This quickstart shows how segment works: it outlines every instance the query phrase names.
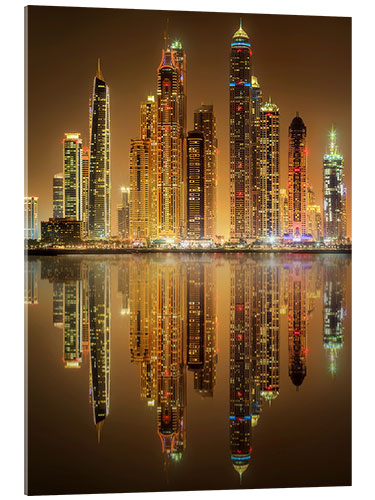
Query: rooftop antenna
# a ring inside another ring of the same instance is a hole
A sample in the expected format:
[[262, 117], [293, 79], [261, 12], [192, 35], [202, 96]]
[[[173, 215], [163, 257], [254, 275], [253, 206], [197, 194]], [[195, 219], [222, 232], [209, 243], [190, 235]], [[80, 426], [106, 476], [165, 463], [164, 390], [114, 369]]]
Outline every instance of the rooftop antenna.
[[242, 29], [242, 17], [240, 17], [240, 29]]
[[101, 69], [100, 57], [99, 59], [98, 57], [97, 70], [97, 75], [96, 73], [97, 78], [98, 78], [102, 80], [104, 80], [103, 75]]
[[169, 18], [167, 18], [166, 21], [166, 29], [164, 33], [164, 50], [167, 50], [168, 46], [168, 32], [169, 22]]

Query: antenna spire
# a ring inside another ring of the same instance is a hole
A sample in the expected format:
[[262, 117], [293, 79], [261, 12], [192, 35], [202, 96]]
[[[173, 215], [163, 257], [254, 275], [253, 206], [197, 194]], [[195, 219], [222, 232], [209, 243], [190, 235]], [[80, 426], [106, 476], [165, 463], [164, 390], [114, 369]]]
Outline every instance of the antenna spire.
[[98, 57], [97, 67], [97, 71], [96, 75], [98, 79], [104, 80], [103, 75], [101, 69], [100, 57], [99, 59]]
[[169, 37], [168, 33], [169, 25], [169, 19], [167, 16], [166, 23], [166, 28], [164, 34], [164, 50], [166, 51], [168, 48], [168, 43]]
[[242, 29], [242, 17], [240, 17], [240, 29]]

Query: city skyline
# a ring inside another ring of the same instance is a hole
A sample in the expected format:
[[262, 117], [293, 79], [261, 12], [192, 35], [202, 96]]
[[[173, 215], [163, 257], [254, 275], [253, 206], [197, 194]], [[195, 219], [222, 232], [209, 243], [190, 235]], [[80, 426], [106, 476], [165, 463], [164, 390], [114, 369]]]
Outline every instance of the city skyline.
[[[218, 227], [217, 234], [223, 234], [228, 237], [228, 219], [229, 211], [228, 198], [222, 195], [226, 192], [225, 186], [229, 186], [229, 172], [225, 164], [225, 160], [223, 166], [223, 158], [229, 142], [225, 140], [226, 131], [229, 121], [220, 119], [221, 116], [226, 116], [223, 113], [223, 104], [228, 98], [228, 87], [227, 83], [221, 88], [214, 78], [216, 85], [212, 85], [211, 91], [211, 99], [208, 97], [204, 99], [205, 103], [209, 104], [213, 103], [216, 115], [219, 149], [220, 153], [218, 156], [218, 197], [219, 201], [218, 208]], [[307, 136], [308, 161], [307, 172], [308, 177], [316, 196], [318, 204], [322, 204], [322, 194], [319, 188], [322, 184], [322, 163], [323, 153], [317, 157], [317, 149], [321, 152], [326, 153], [327, 132], [321, 124], [318, 129], [310, 125], [312, 121], [320, 123], [320, 116], [327, 114], [327, 105], [319, 110], [318, 118], [312, 114], [310, 120], [308, 112], [304, 110], [308, 106], [305, 101], [305, 106], [298, 106], [308, 131]], [[267, 81], [264, 74], [264, 70], [258, 69], [264, 66], [265, 62], [257, 52], [258, 49], [261, 53], [261, 49], [262, 36], [252, 35], [255, 29], [262, 24], [262, 19], [266, 18], [270, 21], [276, 18], [279, 20], [281, 25], [286, 22], [291, 22], [291, 16], [273, 16], [243, 15], [243, 25], [245, 25], [251, 41], [252, 47], [254, 52], [252, 56], [254, 67], [256, 68], [255, 73], [257, 76], [264, 96], [268, 95], [266, 89], [270, 90], [271, 86]], [[342, 120], [342, 127], [335, 117], [342, 114], [342, 110], [334, 112], [330, 110], [331, 118], [328, 120], [327, 129], [331, 124], [333, 120], [336, 124], [339, 147], [345, 158], [345, 179], [348, 190], [348, 199], [347, 203], [348, 209], [348, 234], [351, 235], [350, 227], [351, 215], [351, 205], [350, 201], [351, 195], [351, 168], [351, 159], [347, 152], [350, 151], [350, 139], [348, 144], [340, 140], [345, 133], [343, 130], [350, 131], [350, 105], [346, 111], [346, 120]], [[293, 111], [292, 116], [288, 117], [288, 113], [280, 103], [283, 103], [282, 94], [285, 100], [285, 88], [280, 83], [280, 77], [277, 82], [272, 84], [272, 95], [280, 109], [280, 162], [281, 166], [280, 173], [280, 188], [286, 187], [285, 178], [285, 138], [283, 132], [283, 121], [285, 131], [285, 119], [291, 120], [297, 111]], [[311, 24], [319, 22], [325, 26], [331, 23], [337, 36], [341, 36], [343, 41], [350, 44], [350, 19], [325, 18], [315, 18], [315, 19], [304, 17], [299, 18], [293, 17], [295, 28], [298, 32], [298, 26], [305, 24], [310, 25], [310, 31], [313, 27]], [[197, 78], [195, 68], [189, 57], [194, 58], [194, 48], [189, 46], [191, 41], [185, 36], [178, 36], [182, 42], [187, 55], [187, 66], [189, 69], [187, 83], [187, 93], [188, 111], [187, 115], [188, 121], [188, 129], [192, 129], [191, 124], [193, 113], [189, 111], [199, 107], [199, 102], [194, 102], [191, 105], [191, 94], [196, 95], [194, 92], [190, 93], [191, 85], [193, 88]], [[114, 208], [120, 199], [120, 185], [117, 190], [118, 192], [116, 195], [115, 182], [115, 178], [121, 175], [125, 180], [124, 184], [129, 186], [128, 177], [128, 166], [126, 162], [127, 153], [122, 160], [123, 166], [121, 169], [114, 167], [112, 162], [112, 213], [116, 217], [116, 211]], [[234, 14], [179, 13], [170, 13], [169, 31], [173, 40], [175, 29], [179, 24], [178, 19], [181, 15], [201, 17], [212, 16], [217, 17], [222, 22], [223, 18], [227, 16], [230, 21], [234, 22]], [[131, 127], [132, 130], [131, 137], [138, 137], [137, 130], [139, 127], [139, 111], [135, 114], [129, 113], [125, 114], [131, 117], [126, 124], [126, 128]], [[350, 89], [350, 54], [347, 61], [346, 71], [349, 71], [349, 78], [343, 83], [342, 79], [340, 80], [341, 84], [336, 90], [335, 95], [340, 94], [340, 90], [347, 93]], [[40, 198], [40, 220], [46, 219], [52, 215], [51, 211], [45, 216], [46, 207], [45, 200], [51, 198], [51, 186], [49, 186], [49, 191], [46, 197], [43, 197], [43, 205], [41, 202], [42, 197], [37, 193]], [[112, 100], [111, 111], [112, 115], [111, 132], [111, 141], [117, 133], [114, 121], [114, 116], [116, 113], [116, 107], [120, 105], [120, 96], [118, 95], [116, 103]], [[296, 91], [292, 85], [289, 94], [289, 110], [296, 108], [301, 99], [295, 97]], [[139, 103], [145, 100], [146, 96], [155, 93], [156, 74], [155, 65], [153, 65], [154, 71], [153, 85], [151, 89], [141, 96], [137, 103], [139, 109]], [[149, 18], [150, 13], [145, 13], [141, 11], [118, 11], [125, 15], [130, 15], [127, 17], [146, 15], [145, 20]], [[230, 23], [222, 23], [228, 26], [228, 33], [227, 46], [224, 52], [228, 66], [229, 52], [228, 47], [230, 38], [233, 34], [234, 30], [229, 29]], [[29, 183], [33, 184], [34, 176], [30, 157], [29, 166]], [[108, 77], [107, 82], [111, 90], [111, 98], [112, 96], [112, 88], [114, 84], [116, 88], [116, 82], [114, 78]], [[318, 148], [310, 147], [310, 137], [312, 143], [317, 142], [316, 137], [322, 136], [324, 132], [324, 140], [320, 137]], [[112, 158], [117, 157], [118, 164], [118, 149], [112, 146]], [[116, 234], [116, 223], [112, 215], [112, 234]], [[169, 13], [165, 13], [151, 12], [156, 18], [162, 14], [166, 17]], [[228, 72], [222, 69], [220, 79], [224, 76], [228, 80]], [[203, 83], [202, 101], [207, 95], [207, 91]], [[57, 166], [50, 178], [57, 173], [61, 171], [61, 166]], [[308, 38], [306, 34], [305, 48], [309, 49]], [[73, 125], [67, 130], [78, 130], [78, 127]], [[84, 129], [80, 129], [81, 137], [85, 136]], [[29, 39], [29, 49], [32, 48], [32, 38]], [[212, 95], [220, 95], [220, 100], [216, 100]], [[315, 66], [318, 70], [327, 63]], [[337, 41], [333, 46], [332, 50], [337, 50]], [[154, 31], [160, 31], [161, 25], [157, 28], [153, 27]], [[270, 61], [268, 57], [268, 63], [275, 65], [276, 61]], [[218, 55], [219, 59], [223, 55], [218, 49]], [[296, 46], [294, 50], [298, 52], [301, 47]], [[126, 94], [124, 93], [122, 99], [127, 100]], [[217, 40], [215, 40], [215, 46], [220, 45], [222, 40], [219, 45]], [[321, 53], [323, 61], [326, 53]], [[80, 82], [78, 78], [76, 86], [80, 86]], [[327, 91], [322, 95], [327, 99]], [[349, 92], [349, 98], [345, 100], [350, 103], [350, 92]], [[322, 30], [321, 39], [326, 32]], [[263, 41], [267, 47], [269, 41]], [[202, 32], [202, 37], [207, 34], [206, 32]], [[161, 44], [158, 47], [160, 55]], [[314, 38], [314, 45], [316, 49], [316, 42]], [[30, 50], [30, 57], [32, 57], [32, 50]], [[314, 158], [313, 167], [310, 166]], [[286, 36], [282, 39], [286, 38], [286, 42], [289, 42]], [[66, 14], [66, 9], [61, 18]], [[296, 75], [296, 81], [298, 78], [300, 75]], [[34, 94], [30, 92], [30, 98]], [[126, 141], [123, 141], [125, 146], [126, 149]], [[238, 15], [236, 25], [238, 26]], [[103, 61], [104, 57], [102, 55], [102, 65]], [[208, 65], [212, 65], [211, 60]], [[30, 65], [32, 75], [32, 65]], [[55, 119], [58, 123], [59, 118]], [[284, 74], [284, 80], [287, 75]], [[172, 21], [174, 16], [175, 22]], [[71, 108], [70, 112], [74, 113]], [[213, 60], [212, 64], [215, 68]], [[305, 86], [306, 90], [309, 86]], [[33, 83], [31, 78], [30, 83]], [[119, 129], [123, 128], [120, 125]], [[29, 11], [32, 12], [34, 8]], [[108, 12], [104, 14], [107, 16]], [[334, 102], [334, 95], [332, 99]], [[148, 72], [153, 68], [151, 67]], [[325, 89], [327, 90], [327, 84]], [[345, 31], [346, 37], [344, 35]], [[137, 99], [132, 100], [137, 101]]]

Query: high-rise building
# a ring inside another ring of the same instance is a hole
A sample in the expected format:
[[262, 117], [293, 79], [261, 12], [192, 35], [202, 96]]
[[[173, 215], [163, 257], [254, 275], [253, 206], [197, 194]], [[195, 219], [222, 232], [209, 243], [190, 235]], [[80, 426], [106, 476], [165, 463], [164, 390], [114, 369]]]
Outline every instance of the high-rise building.
[[64, 283], [60, 282], [53, 282], [53, 323], [55, 327], [59, 328], [63, 328], [64, 310]]
[[71, 218], [82, 222], [82, 140], [79, 133], [65, 133], [65, 137], [63, 141], [63, 173], [64, 195], [64, 217]]
[[158, 156], [157, 145], [157, 108], [154, 96], [148, 96], [147, 101], [141, 102], [140, 137], [143, 140], [150, 140], [150, 150], [151, 148], [149, 175], [149, 190], [150, 204], [149, 229], [150, 237], [155, 238], [157, 235], [157, 160]]
[[183, 48], [181, 41], [175, 39], [170, 45], [174, 58], [176, 66], [179, 72], [179, 88], [178, 92], [179, 98], [179, 120], [180, 138], [182, 145], [182, 166], [181, 185], [180, 208], [180, 236], [186, 236], [186, 207], [187, 188], [186, 184], [187, 180], [186, 163], [186, 144], [185, 140], [187, 132], [187, 107], [186, 72], [187, 68], [186, 61], [186, 54]]
[[296, 117], [294, 117], [289, 127], [288, 161], [289, 165], [288, 178], [289, 225], [289, 237], [299, 240], [307, 235], [306, 228], [306, 213], [307, 209], [306, 194], [306, 127], [302, 119], [297, 111]]
[[187, 295], [186, 299], [187, 305], [187, 320], [186, 324], [187, 334], [187, 364], [189, 369], [195, 370], [202, 369], [204, 361], [205, 339], [205, 334], [204, 329], [205, 325], [204, 292], [204, 266], [200, 263], [188, 263], [186, 271]]
[[279, 200], [279, 108], [270, 100], [262, 105], [260, 111], [259, 150], [259, 210], [258, 214], [259, 228], [259, 236], [262, 238], [274, 239], [280, 237]]
[[53, 218], [59, 218], [63, 217], [64, 209], [64, 192], [63, 185], [64, 187], [63, 173], [59, 173], [53, 176]]
[[330, 134], [329, 153], [324, 155], [323, 166], [323, 181], [324, 203], [323, 207], [324, 215], [324, 240], [328, 242], [335, 241], [340, 241], [346, 238], [346, 193], [344, 185], [344, 157], [339, 153], [336, 141], [336, 130], [332, 127]]
[[288, 219], [289, 215], [288, 198], [287, 190], [285, 189], [280, 189], [279, 203], [280, 215], [280, 232], [281, 236], [283, 236], [289, 234], [289, 228]]
[[205, 164], [204, 157], [205, 159], [204, 138], [203, 133], [194, 131], [188, 133], [187, 142], [187, 237], [191, 239], [199, 239], [204, 238], [205, 234], [205, 174], [204, 170]]
[[204, 141], [205, 164], [204, 167], [204, 208], [205, 238], [216, 238], [216, 225], [217, 209], [216, 205], [217, 187], [217, 147], [216, 122], [216, 116], [212, 105], [206, 105], [202, 104], [194, 113], [194, 130], [203, 133]]
[[37, 239], [39, 236], [38, 208], [39, 197], [33, 196], [29, 197], [24, 197], [24, 238], [28, 240], [29, 239]]
[[308, 184], [307, 191], [307, 234], [311, 235], [313, 240], [319, 242], [322, 238], [322, 228], [321, 207], [316, 203], [315, 194], [310, 184]]
[[168, 45], [163, 49], [161, 62], [158, 68], [157, 97], [157, 134], [158, 154], [157, 177], [157, 229], [159, 237], [178, 239], [181, 235], [182, 216], [181, 212], [183, 200], [182, 186], [183, 178], [183, 130], [181, 120], [181, 74], [178, 64], [175, 59], [175, 52]]
[[149, 179], [151, 155], [151, 145], [149, 140], [136, 139], [131, 141], [129, 161], [130, 167], [130, 193], [129, 216], [129, 228], [130, 238], [144, 240], [149, 237], [151, 204], [150, 203], [150, 188]]
[[104, 79], [100, 65], [100, 60], [98, 60], [98, 67], [96, 75], [94, 79], [92, 97], [90, 103], [89, 117], [90, 127], [90, 159], [88, 217], [88, 234], [90, 238], [105, 238], [110, 236], [110, 202], [111, 198], [110, 163], [110, 97], [109, 88]]
[[40, 266], [38, 261], [29, 259], [24, 259], [24, 304], [30, 305], [34, 305], [38, 304], [38, 279], [40, 272]]
[[121, 204], [117, 206], [118, 226], [118, 235], [123, 239], [129, 238], [130, 220], [130, 188], [128, 187], [121, 187]]
[[235, 240], [251, 238], [251, 176], [250, 167], [251, 159], [250, 148], [251, 138], [250, 134], [251, 126], [251, 77], [252, 73], [251, 64], [251, 58], [252, 54], [248, 35], [242, 28], [242, 23], [233, 36], [231, 44], [230, 63], [230, 77], [229, 81], [230, 91], [230, 237]]
[[258, 239], [260, 235], [260, 224], [261, 220], [260, 215], [260, 205], [261, 201], [260, 196], [260, 168], [261, 126], [262, 91], [259, 83], [257, 77], [252, 75], [251, 80], [252, 85], [251, 92], [251, 188], [252, 192], [251, 197], [251, 221], [252, 219], [251, 235], [253, 239]]
[[82, 151], [82, 232], [85, 237], [88, 232], [88, 209], [89, 187], [90, 162], [89, 152], [89, 148], [87, 146], [83, 146]]

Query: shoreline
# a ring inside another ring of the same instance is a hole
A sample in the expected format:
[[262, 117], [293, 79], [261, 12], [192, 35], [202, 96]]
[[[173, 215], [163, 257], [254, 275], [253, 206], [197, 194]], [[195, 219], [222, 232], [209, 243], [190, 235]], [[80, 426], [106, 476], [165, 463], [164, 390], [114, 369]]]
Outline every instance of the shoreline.
[[46, 256], [69, 255], [107, 255], [136, 254], [145, 253], [158, 254], [163, 253], [167, 254], [171, 253], [176, 254], [213, 254], [217, 253], [229, 254], [262, 253], [271, 254], [275, 253], [312, 254], [352, 254], [352, 249], [307, 249], [302, 248], [264, 249], [245, 248], [243, 249], [222, 248], [202, 249], [176, 249], [170, 248], [166, 249], [160, 248], [119, 248], [97, 249], [75, 249], [71, 248], [59, 249], [50, 248], [46, 249], [25, 249], [25, 256]]

